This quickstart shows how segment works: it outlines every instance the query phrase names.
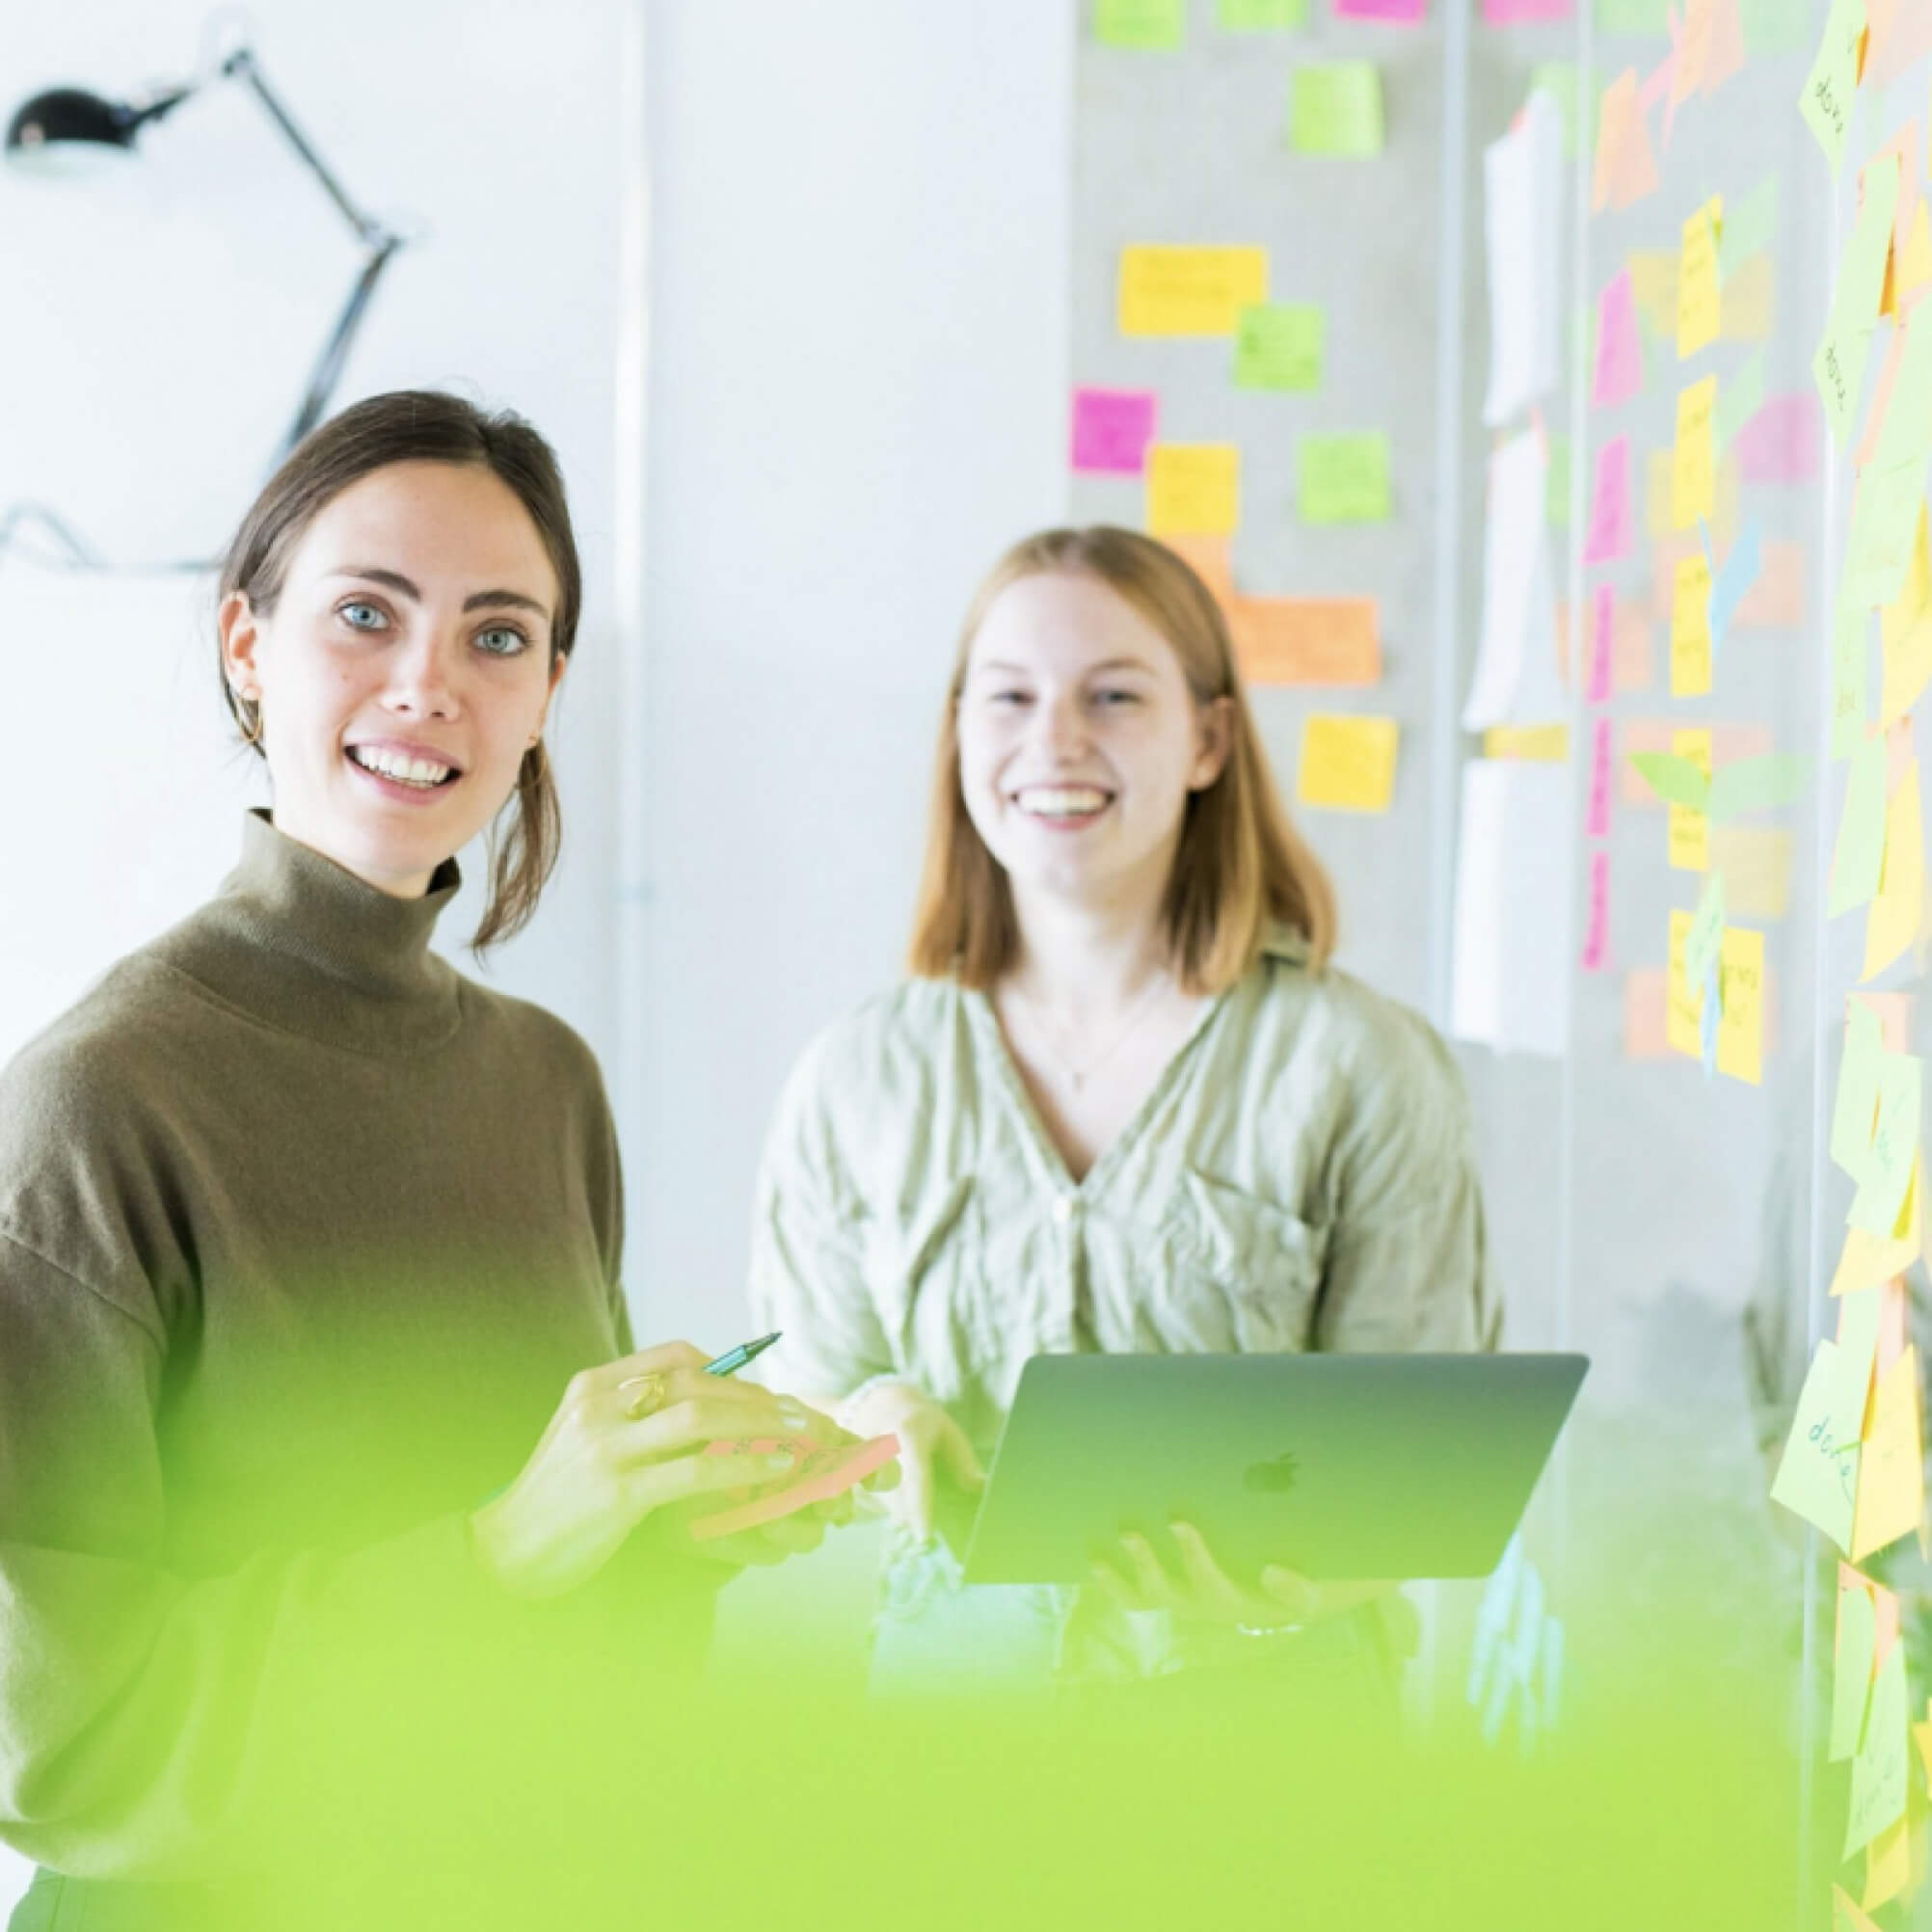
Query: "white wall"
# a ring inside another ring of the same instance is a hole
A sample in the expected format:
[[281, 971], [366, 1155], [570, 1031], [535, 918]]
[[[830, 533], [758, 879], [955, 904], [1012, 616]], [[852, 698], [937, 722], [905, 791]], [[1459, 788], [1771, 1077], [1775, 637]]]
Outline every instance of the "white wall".
[[1008, 540], [1063, 515], [1073, 6], [1056, 0], [983, 0], [969, 9], [883, 0], [803, 8], [792, 0], [655, 0], [648, 13], [654, 222], [648, 540], [649, 718], [643, 734], [651, 842], [645, 984], [624, 989], [647, 1016], [643, 1102], [626, 1119], [634, 1215], [629, 1275], [641, 1335], [682, 1333], [721, 1348], [743, 1329], [742, 1272], [756, 1154], [775, 1087], [811, 1031], [898, 972], [916, 870], [929, 754], [956, 629], [974, 583]]

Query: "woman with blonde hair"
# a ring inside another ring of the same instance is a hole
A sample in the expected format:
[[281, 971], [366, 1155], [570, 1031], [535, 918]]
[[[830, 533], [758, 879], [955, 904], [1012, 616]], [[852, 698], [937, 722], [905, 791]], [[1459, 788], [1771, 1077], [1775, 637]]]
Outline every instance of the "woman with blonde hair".
[[1282, 1659], [1290, 1668], [1380, 1650], [1379, 1584], [1316, 1586], [1282, 1570], [1238, 1584], [1187, 1524], [1162, 1551], [1136, 1536], [1095, 1565], [1091, 1585], [960, 1589], [956, 1556], [931, 1534], [950, 1498], [976, 1490], [1029, 1355], [1052, 1352], [1445, 1351], [1494, 1348], [1499, 1328], [1464, 1097], [1452, 1060], [1425, 1021], [1329, 964], [1337, 919], [1331, 884], [1282, 811], [1214, 598], [1183, 560], [1146, 536], [1105, 526], [1046, 531], [1015, 544], [991, 570], [968, 610], [943, 711], [907, 979], [824, 1030], [801, 1057], [776, 1107], [758, 1189], [750, 1288], [759, 1320], [786, 1331], [773, 1372], [861, 1432], [894, 1430], [905, 1447], [873, 1654], [874, 1686], [1144, 1677], [1191, 1664]]

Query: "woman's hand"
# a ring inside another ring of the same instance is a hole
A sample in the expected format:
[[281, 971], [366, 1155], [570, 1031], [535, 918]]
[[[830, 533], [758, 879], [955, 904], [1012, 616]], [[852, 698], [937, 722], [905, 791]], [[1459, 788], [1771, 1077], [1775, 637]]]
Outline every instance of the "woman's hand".
[[[665, 1506], [780, 1479], [792, 1468], [792, 1456], [709, 1455], [702, 1452], [713, 1439], [799, 1435], [830, 1446], [852, 1440], [826, 1418], [756, 1383], [704, 1374], [705, 1354], [680, 1341], [649, 1349], [575, 1375], [536, 1449], [511, 1487], [471, 1515], [470, 1543], [482, 1568], [504, 1588], [525, 1597], [551, 1597], [574, 1589], [595, 1573], [640, 1522]], [[771, 1545], [781, 1550], [800, 1533], [793, 1530]]]
[[1127, 1610], [1166, 1609], [1186, 1618], [1255, 1630], [1300, 1628], [1394, 1590], [1394, 1582], [1376, 1580], [1316, 1582], [1280, 1565], [1264, 1567], [1258, 1592], [1236, 1583], [1221, 1568], [1194, 1525], [1178, 1521], [1168, 1525], [1182, 1561], [1178, 1576], [1164, 1566], [1145, 1538], [1131, 1532], [1119, 1538], [1119, 1557], [1114, 1561], [1094, 1560], [1091, 1579], [1114, 1601]]
[[874, 1383], [841, 1411], [844, 1424], [865, 1437], [892, 1432], [899, 1442], [897, 1485], [885, 1506], [888, 1515], [926, 1543], [934, 1533], [936, 1481], [943, 1475], [967, 1492], [976, 1493], [984, 1487], [985, 1475], [964, 1432], [937, 1403], [910, 1382]]

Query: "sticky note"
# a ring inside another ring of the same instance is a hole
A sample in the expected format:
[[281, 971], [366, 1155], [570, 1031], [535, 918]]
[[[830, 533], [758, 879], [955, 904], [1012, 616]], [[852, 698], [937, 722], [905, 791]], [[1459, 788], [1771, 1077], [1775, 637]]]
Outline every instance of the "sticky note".
[[1884, 738], [1864, 740], [1851, 755], [1845, 795], [1831, 867], [1827, 906], [1828, 917], [1834, 917], [1869, 901], [1878, 890], [1883, 862], [1886, 822], [1888, 762]]
[[1862, 1183], [1868, 1170], [1885, 1051], [1880, 1020], [1863, 1001], [1853, 1000], [1849, 1005], [1836, 1094], [1830, 1140], [1830, 1159], [1854, 1180]]
[[1748, 592], [1757, 581], [1762, 567], [1762, 531], [1755, 515], [1730, 550], [1711, 585], [1708, 609], [1708, 627], [1711, 634], [1713, 657], [1720, 651], [1730, 628]]
[[1217, 22], [1221, 31], [1233, 33], [1258, 33], [1295, 30], [1306, 24], [1306, 0], [1217, 0]]
[[1882, 1932], [1878, 1926], [1839, 1886], [1834, 1883], [1832, 1887], [1833, 1916], [1831, 1932]]
[[1808, 45], [1814, 13], [1809, 0], [1740, 0], [1740, 17], [1749, 50], [1756, 52], [1800, 52]]
[[1377, 603], [1373, 598], [1319, 598], [1235, 599], [1225, 610], [1240, 674], [1248, 684], [1373, 685], [1381, 677]]
[[1853, 755], [1864, 740], [1868, 648], [1869, 614], [1853, 605], [1840, 608], [1835, 624], [1833, 641], [1833, 685], [1831, 753], [1834, 760]]
[[1920, 929], [1924, 908], [1924, 863], [1919, 765], [1913, 757], [1901, 783], [1894, 789], [1887, 805], [1884, 852], [1878, 888], [1868, 914], [1865, 961], [1861, 977], [1867, 979], [1903, 955]]
[[1627, 437], [1619, 437], [1601, 446], [1597, 452], [1590, 523], [1585, 546], [1585, 563], [1591, 565], [1613, 561], [1625, 555], [1630, 548], [1631, 524], [1629, 444]]
[[1800, 108], [1836, 175], [1841, 161], [1857, 82], [1859, 40], [1865, 24], [1864, 0], [1834, 0], [1814, 60], [1800, 97]]
[[[1736, 626], [1793, 631], [1809, 630], [1809, 612], [1807, 583], [1808, 549], [1802, 539], [1766, 540], [1761, 543], [1759, 574], [1739, 602], [1734, 618]], [[1720, 505], [1723, 496], [1722, 478], [1725, 466], [1720, 466]]]
[[1820, 1341], [1805, 1381], [1771, 1492], [1773, 1499], [1821, 1529], [1841, 1551], [1851, 1545], [1863, 1402], [1848, 1402], [1836, 1343]]
[[1783, 919], [1788, 909], [1794, 834], [1786, 827], [1727, 825], [1713, 820], [1709, 835], [1710, 868], [1724, 875], [1731, 912], [1740, 916], [1758, 919]]
[[1269, 255], [1260, 247], [1131, 245], [1120, 251], [1117, 296], [1119, 331], [1127, 336], [1185, 336], [1234, 335], [1242, 309], [1267, 301]]
[[1297, 445], [1300, 509], [1302, 520], [1312, 524], [1387, 521], [1390, 513], [1390, 463], [1387, 437], [1379, 431], [1303, 436]]
[[1765, 382], [1765, 351], [1759, 350], [1748, 359], [1721, 389], [1715, 414], [1715, 438], [1719, 449], [1729, 448], [1748, 423], [1756, 418], [1763, 404]]
[[1922, 1439], [1915, 1346], [1908, 1345], [1902, 1357], [1880, 1380], [1872, 1399], [1870, 1425], [1860, 1453], [1851, 1555], [1854, 1563], [1917, 1530], [1924, 1512]]
[[1626, 265], [1604, 288], [1598, 300], [1597, 347], [1592, 401], [1598, 408], [1614, 407], [1638, 395], [1643, 386], [1642, 355], [1635, 298], [1630, 272]]
[[1901, 1893], [1912, 1883], [1914, 1852], [1909, 1816], [1903, 1815], [1868, 1841], [1866, 1848], [1866, 1878], [1861, 1900], [1865, 1912], [1874, 1911]]
[[1862, 1741], [1875, 1663], [1876, 1634], [1875, 1609], [1868, 1590], [1857, 1587], [1838, 1591], [1833, 1698], [1827, 1759], [1838, 1762], [1853, 1757]]
[[1811, 480], [1818, 471], [1821, 453], [1821, 416], [1817, 398], [1808, 394], [1785, 394], [1769, 399], [1738, 433], [1733, 448], [1744, 482], [1784, 484]]
[[1886, 374], [1890, 380], [1875, 400], [1870, 430], [1860, 449], [1858, 460], [1883, 470], [1896, 468], [1916, 460], [1922, 466], [1932, 443], [1932, 317], [1915, 310], [1894, 333]]
[[1596, 838], [1608, 837], [1611, 827], [1614, 760], [1614, 728], [1608, 716], [1593, 720], [1592, 770], [1587, 816], [1587, 835]]
[[1932, 17], [1914, 0], [1869, 0], [1867, 18], [1869, 40], [1861, 82], [1869, 92], [1887, 88], [1910, 67], [1932, 50]]
[[[1674, 27], [1668, 100], [1673, 111], [1702, 89], [1713, 20], [1712, 0], [1683, 0], [1680, 27]], [[1666, 140], [1667, 146], [1672, 116], [1666, 115]]]
[[1291, 148], [1301, 153], [1348, 157], [1370, 157], [1382, 151], [1384, 135], [1382, 95], [1380, 70], [1370, 62], [1360, 60], [1298, 66], [1291, 75], [1288, 140]]
[[1483, 0], [1482, 16], [1485, 25], [1495, 27], [1531, 23], [1564, 21], [1573, 16], [1573, 0]]
[[1596, 0], [1594, 16], [1598, 31], [1605, 34], [1619, 34], [1654, 38], [1663, 36], [1667, 27], [1667, 0]]
[[1392, 799], [1400, 728], [1394, 718], [1313, 713], [1304, 720], [1297, 785], [1298, 802], [1313, 807], [1375, 814], [1387, 812]]
[[1792, 754], [1762, 754], [1728, 762], [1716, 769], [1710, 779], [1705, 809], [1714, 821], [1730, 819], [1757, 810], [1775, 809], [1800, 799], [1809, 788], [1811, 766], [1809, 758]]
[[1232, 533], [1240, 523], [1240, 450], [1235, 444], [1178, 444], [1155, 443], [1146, 452], [1146, 523], [1150, 535]]
[[[1708, 732], [1696, 732], [1688, 737], [1689, 755], [1642, 751], [1630, 754], [1630, 762], [1657, 800], [1703, 815], [1707, 810], [1709, 792]], [[1681, 733], [1671, 733], [1672, 742], [1685, 736]]]
[[[1709, 820], [1705, 811], [1673, 801], [1669, 806], [1667, 846], [1670, 866], [1676, 870], [1705, 871], [1709, 862]], [[1673, 733], [1673, 756], [1698, 769], [1708, 780], [1711, 765], [1711, 740], [1708, 729], [1695, 728]]]
[[[1889, 726], [1911, 710], [1932, 676], [1932, 550], [1928, 550], [1928, 525], [1925, 508], [1921, 501], [1913, 551], [1903, 589], [1882, 613], [1881, 633], [1884, 671], [1880, 713], [1880, 726]], [[1855, 617], [1862, 642], [1867, 623], [1861, 611]]]
[[1680, 390], [1677, 400], [1673, 463], [1673, 527], [1681, 532], [1695, 527], [1700, 521], [1708, 521], [1715, 511], [1715, 469], [1714, 421], [1718, 381], [1713, 374]]
[[1761, 1085], [1764, 1020], [1763, 932], [1752, 928], [1730, 927], [1724, 930], [1720, 956], [1721, 1014], [1718, 1032], [1717, 1065], [1718, 1072], [1752, 1085]]
[[1718, 264], [1718, 246], [1723, 215], [1723, 196], [1713, 196], [1688, 218], [1682, 227], [1677, 331], [1678, 358], [1683, 359], [1718, 339], [1721, 299]]
[[1777, 304], [1777, 279], [1769, 254], [1748, 258], [1723, 285], [1720, 339], [1726, 341], [1764, 341], [1772, 335]]
[[1721, 85], [1743, 67], [1747, 56], [1739, 0], [1710, 0], [1699, 82], [1700, 93], [1706, 97], [1712, 95]]
[[1609, 961], [1609, 883], [1610, 852], [1599, 846], [1590, 853], [1590, 869], [1588, 920], [1581, 960], [1582, 971], [1593, 972], [1606, 971]]
[[1564, 723], [1526, 726], [1501, 725], [1485, 728], [1482, 738], [1482, 756], [1487, 759], [1511, 759], [1529, 762], [1561, 764], [1567, 761], [1569, 754], [1569, 729]]
[[1745, 260], [1768, 248], [1775, 233], [1779, 212], [1779, 180], [1774, 171], [1727, 211], [1719, 242], [1718, 264], [1720, 280], [1731, 280]]
[[1643, 327], [1651, 336], [1661, 340], [1674, 336], [1677, 305], [1678, 255], [1667, 251], [1632, 250], [1626, 256], [1633, 293]]
[[1426, 0], [1334, 0], [1334, 12], [1337, 16], [1408, 25], [1421, 24], [1426, 17]]
[[1920, 1252], [1922, 1231], [1923, 1160], [1916, 1158], [1899, 1217], [1888, 1235], [1876, 1236], [1855, 1226], [1847, 1226], [1840, 1257], [1829, 1290], [1833, 1298], [1857, 1297], [1865, 1291], [1877, 1289], [1911, 1267]]
[[1711, 579], [1708, 559], [1701, 550], [1681, 559], [1676, 570], [1671, 630], [1671, 693], [1677, 697], [1707, 694], [1711, 689], [1712, 645], [1708, 620]]
[[1711, 872], [1707, 877], [1692, 919], [1683, 949], [1683, 966], [1687, 983], [1695, 988], [1706, 984], [1712, 967], [1718, 962], [1725, 934], [1725, 888], [1722, 873]]
[[1693, 915], [1688, 911], [1678, 907], [1671, 912], [1666, 991], [1665, 1036], [1669, 1051], [1696, 1059], [1701, 1051], [1701, 1024], [1704, 985], [1692, 985], [1685, 967], [1685, 951]]
[[1145, 449], [1156, 432], [1157, 397], [1150, 391], [1077, 388], [1073, 394], [1071, 463], [1076, 472], [1140, 474], [1143, 472]]
[[1593, 596], [1590, 631], [1586, 702], [1595, 705], [1607, 703], [1614, 694], [1615, 590], [1608, 582], [1597, 586]]
[[1880, 156], [1863, 174], [1864, 198], [1841, 260], [1823, 338], [1813, 359], [1813, 376], [1834, 434], [1841, 441], [1847, 436], [1860, 393], [1871, 331], [1877, 319], [1886, 260], [1889, 256], [1900, 185], [1896, 154]]
[[1854, 496], [1846, 572], [1841, 590], [1843, 600], [1869, 607], [1896, 601], [1905, 591], [1913, 558], [1916, 536], [1923, 512], [1925, 455], [1921, 454], [1906, 463], [1883, 470], [1874, 464], [1860, 474]]
[[1630, 67], [1620, 74], [1605, 89], [1599, 99], [1597, 145], [1594, 162], [1592, 205], [1595, 212], [1608, 206], [1623, 209], [1655, 190], [1659, 181], [1654, 154], [1639, 99], [1640, 88], [1636, 68]]
[[1184, 45], [1187, 9], [1185, 0], [1094, 0], [1093, 22], [1094, 39], [1102, 44], [1137, 50], [1167, 51], [1177, 49]]
[[1316, 390], [1322, 384], [1325, 349], [1325, 312], [1319, 306], [1306, 304], [1253, 305], [1241, 310], [1237, 321], [1234, 379], [1236, 388], [1291, 390]]
[[1847, 1221], [1869, 1234], [1884, 1237], [1895, 1227], [1904, 1207], [1919, 1147], [1922, 1087], [1922, 1061], [1914, 1056], [1886, 1052], [1878, 1066], [1876, 1113], [1872, 1138]]

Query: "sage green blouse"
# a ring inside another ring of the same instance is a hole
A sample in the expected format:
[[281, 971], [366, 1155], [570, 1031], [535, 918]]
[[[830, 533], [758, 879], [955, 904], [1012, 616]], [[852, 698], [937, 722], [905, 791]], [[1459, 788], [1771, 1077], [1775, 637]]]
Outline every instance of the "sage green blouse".
[[1026, 1359], [1041, 1352], [1462, 1351], [1496, 1347], [1502, 1309], [1489, 1271], [1482, 1202], [1462, 1080], [1441, 1040], [1417, 1014], [1333, 967], [1311, 974], [1300, 935], [1275, 927], [1255, 967], [1208, 1006], [1131, 1121], [1076, 1185], [1027, 1095], [987, 998], [948, 980], [913, 979], [873, 998], [813, 1040], [786, 1084], [767, 1140], [757, 1192], [750, 1291], [758, 1324], [786, 1331], [769, 1359], [774, 1384], [837, 1397], [882, 1374], [907, 1379], [948, 1407], [984, 1458], [997, 1438]]

